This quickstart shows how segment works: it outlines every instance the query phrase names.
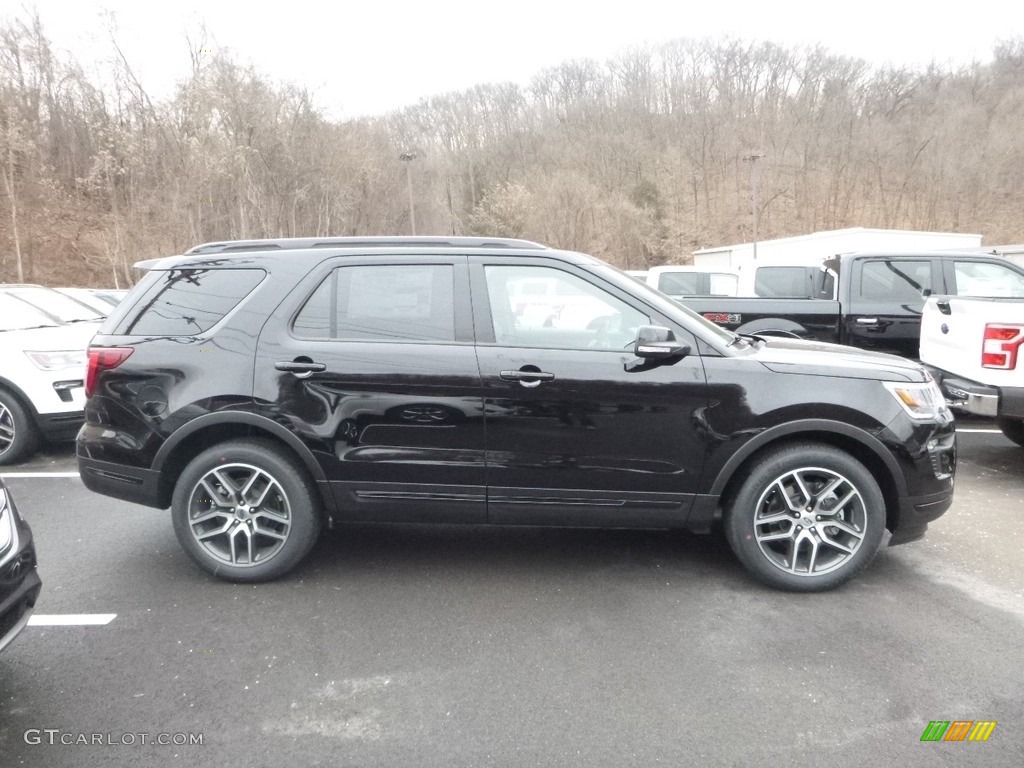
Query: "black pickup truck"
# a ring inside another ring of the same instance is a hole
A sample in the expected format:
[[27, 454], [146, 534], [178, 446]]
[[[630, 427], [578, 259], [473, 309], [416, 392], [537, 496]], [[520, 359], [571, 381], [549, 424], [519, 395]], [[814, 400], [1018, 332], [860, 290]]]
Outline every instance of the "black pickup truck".
[[850, 345], [916, 359], [918, 355], [922, 311], [928, 294], [979, 296], [1024, 297], [1024, 268], [1008, 260], [980, 252], [937, 251], [904, 253], [866, 252], [842, 254], [825, 260], [820, 268], [808, 268], [806, 295], [797, 298], [729, 297], [685, 297], [680, 300], [685, 306], [729, 330], [742, 334], [785, 336]]

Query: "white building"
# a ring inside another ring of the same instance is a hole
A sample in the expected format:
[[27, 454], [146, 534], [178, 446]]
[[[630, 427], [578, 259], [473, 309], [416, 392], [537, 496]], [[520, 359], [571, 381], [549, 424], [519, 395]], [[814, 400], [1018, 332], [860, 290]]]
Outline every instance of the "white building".
[[[774, 265], [813, 266], [820, 264], [822, 260], [840, 253], [859, 251], [887, 251], [900, 252], [965, 249], [970, 250], [981, 248], [982, 235], [953, 233], [857, 228], [817, 232], [813, 234], [758, 242], [756, 264], [760, 266]], [[724, 267], [739, 269], [754, 262], [753, 243], [697, 250], [693, 254], [693, 265], [703, 269]]]

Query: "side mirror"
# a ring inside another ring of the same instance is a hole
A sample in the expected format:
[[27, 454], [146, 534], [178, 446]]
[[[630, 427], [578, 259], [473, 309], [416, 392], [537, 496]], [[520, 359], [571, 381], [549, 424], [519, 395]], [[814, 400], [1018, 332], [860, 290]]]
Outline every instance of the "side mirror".
[[671, 329], [657, 326], [642, 326], [638, 329], [633, 351], [635, 355], [643, 360], [664, 360], [686, 356], [690, 351], [690, 345], [679, 343]]

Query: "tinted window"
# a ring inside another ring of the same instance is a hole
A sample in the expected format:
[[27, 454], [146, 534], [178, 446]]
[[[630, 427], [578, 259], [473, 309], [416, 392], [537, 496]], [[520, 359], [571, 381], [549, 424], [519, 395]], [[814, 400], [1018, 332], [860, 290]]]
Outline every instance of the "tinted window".
[[128, 328], [127, 333], [146, 336], [186, 336], [204, 332], [216, 324], [262, 281], [265, 271], [253, 269], [188, 269], [167, 271], [155, 284], [140, 303], [141, 311]]
[[931, 276], [931, 261], [874, 260], [865, 262], [862, 269], [861, 280], [861, 295], [864, 299], [872, 301], [889, 301], [919, 303], [923, 301], [923, 291], [932, 289]]
[[812, 296], [812, 284], [815, 268], [786, 266], [788, 267], [758, 267], [755, 276], [755, 295], [762, 297], [795, 298], [806, 298]]
[[959, 261], [955, 263], [956, 294], [962, 296], [997, 297], [1024, 297], [1024, 276], [1003, 265], [981, 262]]
[[700, 286], [701, 273], [695, 272], [667, 272], [659, 275], [658, 288], [661, 292], [671, 296], [693, 296], [701, 293]]
[[[497, 344], [510, 346], [573, 349], [622, 349], [635, 339], [637, 327], [651, 323], [648, 317], [598, 287], [567, 272], [545, 267], [487, 266], [485, 272]], [[523, 291], [523, 286], [539, 281], [549, 286], [543, 296], [533, 297]]]
[[295, 319], [293, 330], [299, 337], [325, 339], [429, 341], [451, 341], [455, 339], [453, 268], [449, 265], [374, 265], [342, 267], [333, 270], [307, 301]]

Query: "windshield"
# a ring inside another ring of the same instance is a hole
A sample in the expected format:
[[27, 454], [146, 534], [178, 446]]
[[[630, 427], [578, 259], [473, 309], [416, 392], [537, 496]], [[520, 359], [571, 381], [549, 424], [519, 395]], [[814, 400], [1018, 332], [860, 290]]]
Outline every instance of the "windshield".
[[0, 332], [39, 327], [57, 327], [61, 325], [54, 318], [0, 290]]
[[81, 303], [57, 291], [39, 286], [26, 286], [6, 288], [5, 293], [17, 300], [33, 307], [61, 323], [68, 323], [88, 321], [93, 322], [102, 320], [104, 316], [100, 313]]

